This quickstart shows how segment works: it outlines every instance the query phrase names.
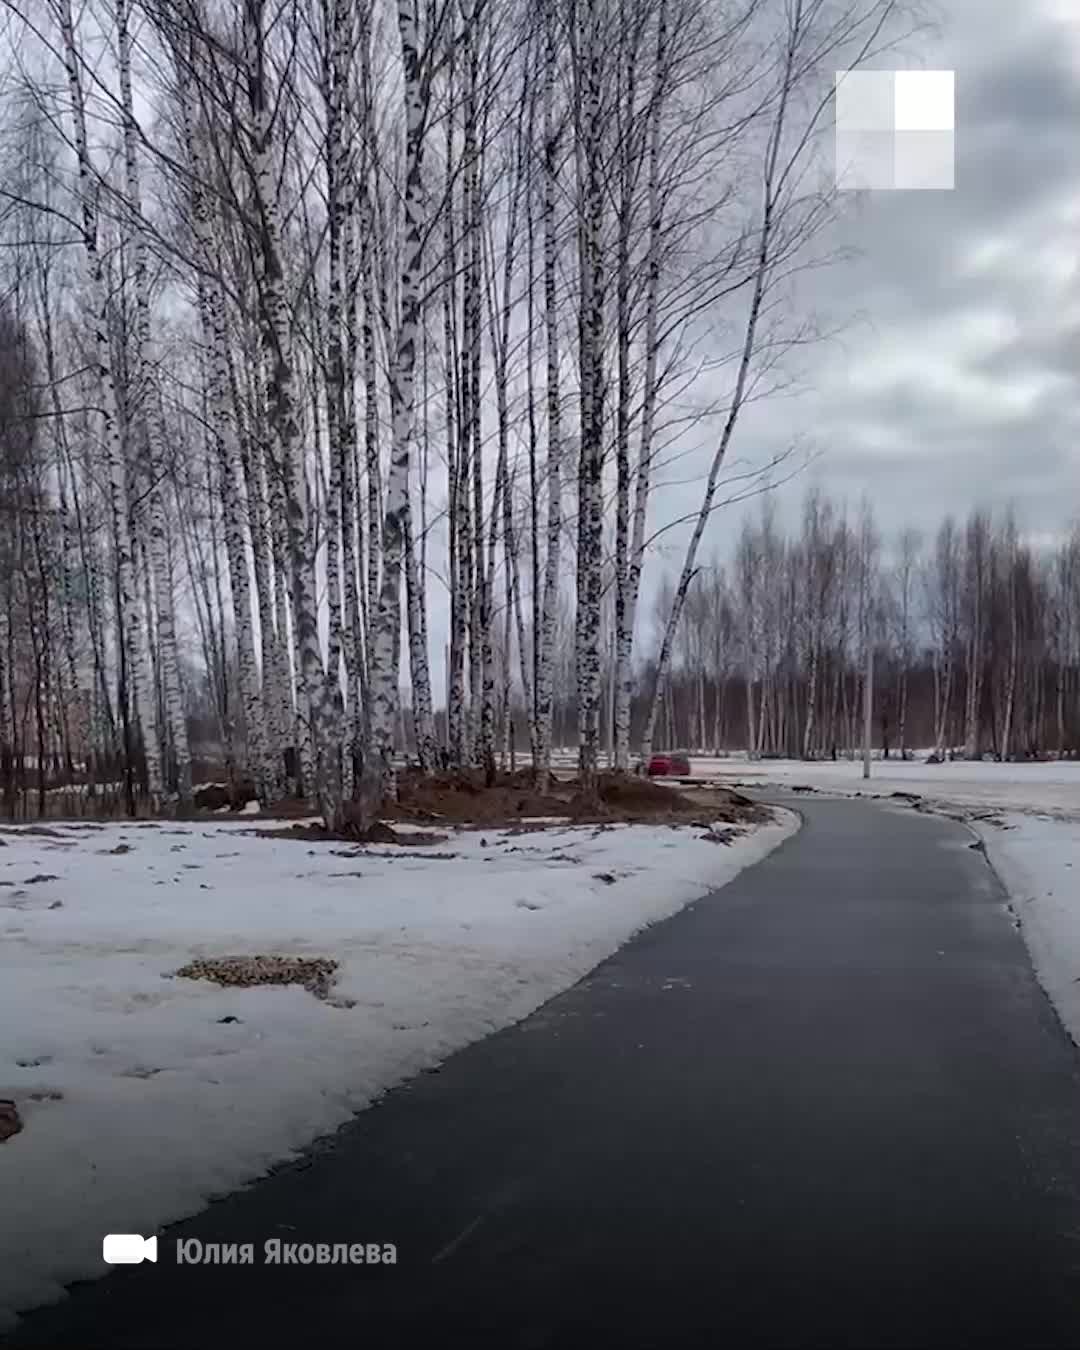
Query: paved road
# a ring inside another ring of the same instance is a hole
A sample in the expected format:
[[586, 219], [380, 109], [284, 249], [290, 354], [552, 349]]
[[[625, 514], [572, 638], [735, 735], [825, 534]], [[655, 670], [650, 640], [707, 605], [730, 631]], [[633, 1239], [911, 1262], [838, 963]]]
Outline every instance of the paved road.
[[[1080, 1345], [1080, 1058], [1041, 993], [988, 867], [957, 825], [863, 803], [806, 799], [804, 831], [729, 887], [649, 930], [527, 1021], [466, 1050], [361, 1116], [327, 1148], [169, 1232], [165, 1263], [131, 1269], [78, 1291], [68, 1303], [27, 1318], [21, 1344], [163, 1350], [296, 1346], [646, 1347], [1060, 1347]], [[400, 1262], [394, 1269], [178, 1267], [171, 1263], [175, 1235], [220, 1242], [393, 1240]]]

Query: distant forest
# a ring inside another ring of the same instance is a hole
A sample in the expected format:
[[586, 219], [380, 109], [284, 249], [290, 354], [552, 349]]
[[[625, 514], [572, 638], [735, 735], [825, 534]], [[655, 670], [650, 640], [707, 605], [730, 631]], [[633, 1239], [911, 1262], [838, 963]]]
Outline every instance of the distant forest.
[[[1009, 759], [1075, 754], [1080, 746], [1080, 527], [1048, 551], [1027, 543], [1012, 513], [974, 510], [964, 522], [947, 516], [931, 536], [909, 528], [890, 541], [883, 539], [866, 504], [852, 521], [841, 506], [815, 490], [805, 497], [800, 528], [788, 536], [778, 528], [768, 500], [758, 518], [744, 523], [731, 565], [701, 569], [684, 606], [670, 678], [664, 684], [659, 744], [711, 751], [746, 750], [757, 756], [828, 757], [852, 752], [862, 743], [862, 707], [868, 637], [873, 646], [874, 746], [890, 756], [931, 748], [944, 755]], [[656, 673], [647, 668], [640, 683], [648, 688]]]

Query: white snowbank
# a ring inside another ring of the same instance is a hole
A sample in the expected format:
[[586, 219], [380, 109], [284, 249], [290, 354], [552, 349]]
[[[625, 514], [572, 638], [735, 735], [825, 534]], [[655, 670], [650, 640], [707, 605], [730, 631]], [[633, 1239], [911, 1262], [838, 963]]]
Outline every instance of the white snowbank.
[[[658, 826], [568, 827], [540, 833], [465, 832], [419, 857], [331, 844], [255, 837], [244, 825], [52, 826], [58, 838], [18, 830], [0, 836], [0, 1097], [15, 1098], [24, 1130], [0, 1146], [0, 1317], [60, 1297], [64, 1283], [104, 1274], [100, 1240], [107, 1232], [151, 1232], [243, 1184], [343, 1122], [387, 1088], [528, 1012], [578, 979], [642, 926], [669, 915], [762, 857], [798, 827], [795, 816], [784, 812], [779, 822], [747, 832], [729, 847], [704, 841], [700, 829]], [[263, 952], [333, 956], [342, 963], [333, 999], [354, 1000], [354, 1007], [334, 1006], [297, 987], [229, 989], [169, 975], [192, 957]]]
[[1039, 812], [1080, 821], [1080, 761], [1009, 763], [953, 761], [931, 766], [924, 762], [874, 759], [869, 781], [862, 780], [862, 761], [747, 760], [696, 758], [691, 761], [694, 777], [719, 777], [726, 781], [757, 785], [768, 783], [813, 785], [824, 791], [884, 793], [900, 790], [918, 793], [938, 802], [1025, 812]]
[[1039, 979], [1056, 1008], [1061, 1021], [1075, 1041], [1080, 1044], [1080, 840], [1080, 824], [1047, 815], [1009, 814], [1004, 817], [1004, 828], [990, 824], [977, 826], [991, 862], [1007, 889]]

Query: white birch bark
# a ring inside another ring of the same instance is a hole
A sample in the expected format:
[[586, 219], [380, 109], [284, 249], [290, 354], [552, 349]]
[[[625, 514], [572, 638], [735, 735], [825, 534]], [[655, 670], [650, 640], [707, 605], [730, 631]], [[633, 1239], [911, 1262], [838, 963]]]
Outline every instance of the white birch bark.
[[[41, 299], [41, 321], [46, 371], [55, 426], [57, 453], [57, 483], [60, 530], [58, 575], [62, 628], [61, 686], [72, 734], [73, 750], [76, 760], [84, 758], [95, 735], [76, 655], [75, 625], [76, 621], [75, 572], [78, 565], [78, 544], [76, 524], [81, 523], [74, 469], [58, 379], [50, 300], [48, 263], [39, 272]], [[87, 595], [92, 644], [96, 643], [92, 607], [92, 595]], [[69, 508], [68, 484], [70, 479], [73, 506]]]
[[401, 573], [409, 519], [409, 467], [415, 408], [415, 382], [421, 311], [421, 270], [423, 247], [423, 172], [425, 97], [421, 74], [416, 0], [398, 0], [397, 10], [403, 69], [405, 116], [405, 180], [403, 200], [403, 253], [400, 280], [400, 308], [396, 350], [390, 374], [392, 447], [382, 534], [383, 558], [377, 609], [371, 624], [369, 742], [365, 763], [365, 799], [369, 810], [394, 789], [392, 753], [399, 703], [397, 651], [400, 627]]
[[407, 619], [412, 695], [413, 726], [419, 766], [424, 773], [431, 773], [435, 768], [436, 748], [430, 674], [428, 660], [427, 625], [424, 599], [413, 529], [411, 507], [407, 516], [404, 533], [404, 554], [406, 573]]
[[448, 696], [448, 748], [450, 761], [461, 770], [469, 761], [469, 744], [465, 691], [465, 666], [468, 631], [470, 533], [469, 528], [467, 454], [468, 443], [463, 408], [465, 380], [461, 370], [456, 322], [458, 289], [458, 244], [454, 218], [454, 167], [456, 160], [454, 101], [456, 96], [455, 59], [456, 34], [452, 24], [447, 35], [447, 79], [450, 107], [445, 122], [445, 163], [443, 231], [443, 352], [446, 377], [446, 421], [448, 484], [449, 563], [451, 594], [451, 638], [449, 648]]
[[554, 100], [557, 51], [556, 40], [556, 16], [554, 0], [547, 0], [545, 7], [545, 45], [543, 87], [543, 274], [546, 347], [546, 393], [548, 433], [546, 476], [547, 501], [546, 552], [536, 683], [537, 758], [535, 768], [537, 790], [545, 792], [550, 778], [554, 704], [553, 683], [562, 525], [562, 435], [560, 373], [559, 324], [557, 293], [558, 242], [555, 211], [558, 188], [558, 139], [556, 134]]
[[361, 62], [361, 93], [365, 131], [360, 151], [358, 220], [360, 232], [359, 269], [362, 315], [360, 338], [363, 386], [365, 398], [364, 417], [364, 441], [367, 488], [367, 564], [364, 574], [365, 609], [372, 617], [378, 601], [382, 547], [382, 519], [383, 501], [380, 464], [379, 403], [376, 343], [377, 306], [376, 301], [374, 236], [376, 220], [372, 158], [375, 144], [374, 98], [370, 67], [371, 38], [369, 21], [370, 7], [363, 6], [359, 47]]
[[341, 269], [344, 280], [344, 365], [340, 479], [342, 536], [344, 651], [347, 684], [343, 796], [351, 799], [355, 789], [355, 766], [361, 755], [362, 704], [365, 698], [366, 681], [364, 665], [366, 607], [362, 604], [359, 571], [364, 549], [363, 517], [359, 509], [355, 380], [359, 345], [357, 326], [357, 301], [359, 278], [355, 263], [357, 219], [354, 169], [349, 151], [354, 125], [348, 115], [353, 28], [347, 19], [342, 26], [348, 30], [348, 41], [337, 46], [336, 92], [342, 101], [343, 113], [342, 153], [338, 173], [344, 174], [350, 187], [343, 194], [342, 212]]
[[157, 607], [157, 649], [160, 661], [165, 720], [176, 764], [176, 794], [182, 807], [190, 804], [192, 792], [190, 750], [180, 681], [176, 631], [174, 580], [162, 488], [167, 463], [166, 440], [161, 400], [154, 369], [146, 229], [144, 223], [131, 80], [131, 47], [128, 0], [115, 0], [126, 182], [134, 254], [135, 330], [135, 369], [144, 404], [141, 428], [144, 437], [149, 475], [149, 548]]
[[[226, 430], [236, 434], [242, 479], [248, 506], [247, 517], [253, 556], [256, 602], [259, 620], [259, 655], [261, 662], [261, 712], [263, 756], [262, 778], [269, 802], [281, 799], [288, 791], [284, 751], [293, 739], [292, 702], [288, 687], [286, 637], [283, 612], [278, 602], [279, 588], [275, 577], [274, 531], [270, 516], [270, 494], [267, 483], [269, 449], [264, 414], [261, 374], [257, 358], [253, 358], [249, 378], [248, 416], [244, 418], [231, 346], [226, 340], [224, 352], [232, 407], [223, 406]], [[241, 605], [241, 616], [250, 613]], [[252, 670], [256, 662], [252, 653]], [[260, 345], [256, 334], [255, 347]]]
[[[648, 123], [648, 182], [647, 193], [648, 235], [645, 264], [645, 357], [640, 434], [635, 483], [633, 522], [628, 557], [615, 559], [617, 572], [614, 733], [616, 770], [626, 772], [630, 766], [630, 728], [633, 687], [632, 662], [633, 642], [645, 547], [645, 532], [650, 491], [658, 376], [660, 260], [663, 219], [663, 202], [660, 179], [661, 123], [668, 48], [667, 0], [659, 0], [653, 78]], [[617, 540], [625, 538], [625, 517], [629, 503], [620, 492]], [[629, 479], [629, 464], [623, 464], [619, 471]], [[629, 376], [620, 375], [621, 390]], [[631, 164], [625, 164], [623, 171], [629, 175]], [[621, 457], [629, 451], [620, 447]]]
[[[227, 562], [237, 649], [240, 690], [247, 736], [248, 764], [260, 800], [267, 803], [276, 797], [272, 750], [267, 741], [262, 683], [257, 660], [253, 625], [251, 584], [244, 533], [245, 487], [239, 440], [233, 409], [226, 302], [218, 276], [220, 263], [215, 234], [213, 209], [206, 190], [206, 167], [191, 104], [185, 86], [183, 62], [177, 62], [184, 134], [191, 179], [191, 218], [203, 268], [198, 287], [200, 316], [207, 353], [206, 390], [214, 446], [223, 488], [222, 501]], [[246, 501], [248, 520], [254, 519], [254, 502]], [[195, 47], [191, 44], [188, 60], [196, 59]]]
[[[483, 405], [481, 386], [482, 350], [482, 241], [483, 219], [479, 90], [480, 56], [477, 7], [473, 0], [460, 0], [465, 73], [463, 95], [463, 195], [462, 394], [461, 443], [464, 451], [462, 473], [471, 483], [471, 540], [466, 527], [458, 543], [469, 541], [469, 550], [462, 556], [472, 561], [469, 573], [469, 734], [475, 757], [490, 779], [494, 770], [493, 683], [489, 684], [491, 669], [491, 608], [484, 548], [484, 486], [482, 440]], [[468, 507], [468, 489], [466, 485], [463, 505]]]
[[576, 655], [578, 703], [579, 772], [582, 790], [587, 795], [595, 792], [599, 761], [599, 716], [601, 696], [600, 617], [602, 549], [602, 467], [603, 461], [605, 378], [604, 362], [605, 344], [604, 189], [601, 138], [601, 94], [602, 38], [598, 0], [586, 0], [582, 22], [581, 44], [584, 80], [583, 111], [579, 133], [582, 174], [582, 223], [580, 233], [582, 291], [580, 340], [581, 396], [578, 557], [578, 621], [576, 627]]
[[251, 159], [258, 234], [263, 338], [266, 352], [268, 408], [277, 451], [278, 469], [286, 487], [286, 515], [302, 730], [311, 737], [314, 753], [315, 793], [327, 828], [338, 828], [342, 822], [340, 747], [337, 740], [333, 706], [319, 640], [315, 566], [302, 433], [296, 399], [296, 374], [284, 274], [273, 145], [273, 105], [267, 85], [263, 20], [264, 0], [244, 0], [244, 46], [251, 125]]
[[353, 43], [353, 5], [350, 0], [333, 0], [329, 57], [326, 70], [327, 98], [326, 164], [328, 192], [329, 275], [326, 324], [327, 334], [326, 392], [329, 463], [326, 530], [327, 593], [329, 612], [328, 677], [336, 708], [341, 704], [340, 668], [344, 643], [342, 564], [343, 536], [351, 527], [343, 515], [343, 488], [353, 450], [346, 384], [353, 374], [346, 370], [346, 316], [348, 268], [347, 246], [353, 209], [353, 177], [350, 160], [349, 81]]
[[[504, 481], [502, 486], [504, 551], [508, 591], [508, 609], [513, 611], [513, 618], [517, 635], [524, 707], [528, 710], [534, 708], [532, 679], [530, 675], [530, 665], [526, 658], [528, 643], [521, 595], [520, 556], [513, 515], [513, 479], [504, 463]], [[510, 677], [508, 672], [507, 698], [510, 699]], [[508, 718], [511, 705], [508, 701]], [[509, 661], [509, 639], [507, 649]], [[511, 740], [511, 754], [514, 745]]]
[[102, 438], [106, 453], [109, 508], [115, 543], [120, 639], [124, 645], [136, 713], [141, 729], [146, 759], [148, 793], [152, 810], [157, 810], [165, 796], [142, 614], [140, 610], [128, 499], [128, 459], [117, 393], [108, 328], [108, 301], [99, 246], [95, 184], [88, 143], [80, 61], [70, 0], [53, 0], [59, 25], [72, 111], [74, 142], [77, 160], [82, 242], [84, 248], [93, 319], [93, 347], [102, 401]]

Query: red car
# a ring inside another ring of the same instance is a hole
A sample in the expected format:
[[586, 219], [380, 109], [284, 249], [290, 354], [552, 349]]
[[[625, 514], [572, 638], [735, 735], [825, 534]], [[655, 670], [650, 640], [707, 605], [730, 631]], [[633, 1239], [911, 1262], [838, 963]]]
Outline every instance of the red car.
[[650, 758], [647, 769], [648, 777], [670, 776], [689, 777], [691, 772], [688, 754], [684, 751], [671, 752], [655, 754]]

